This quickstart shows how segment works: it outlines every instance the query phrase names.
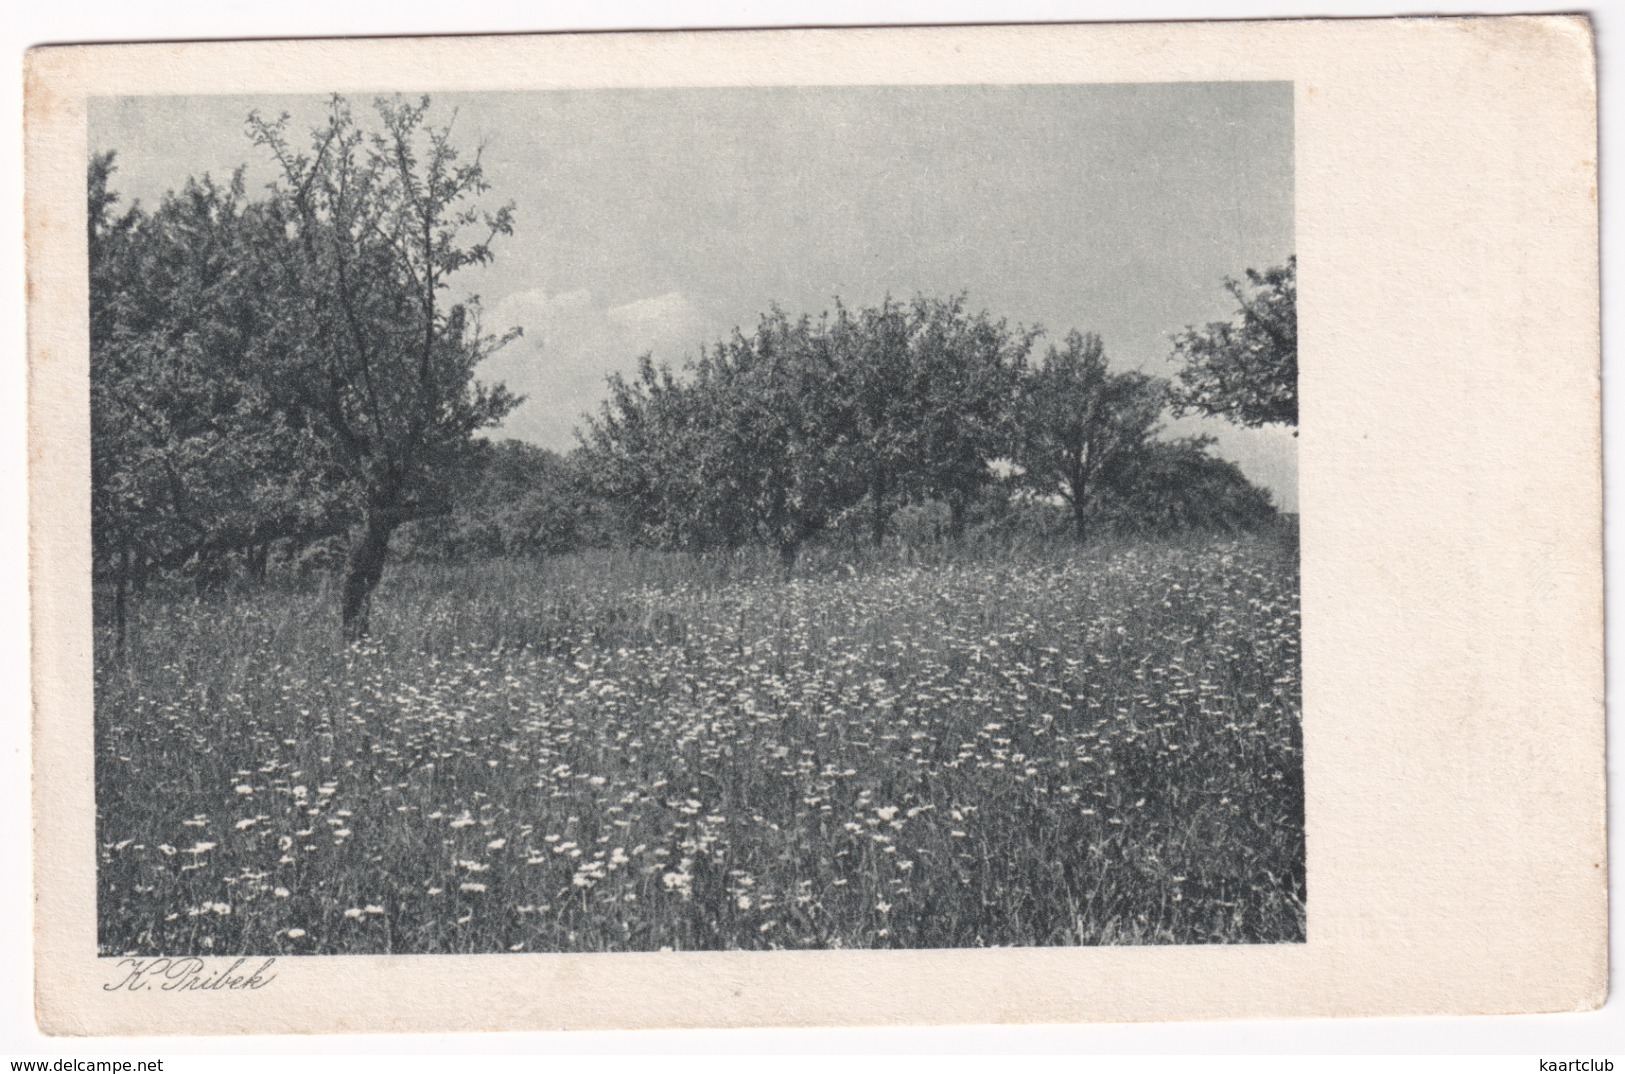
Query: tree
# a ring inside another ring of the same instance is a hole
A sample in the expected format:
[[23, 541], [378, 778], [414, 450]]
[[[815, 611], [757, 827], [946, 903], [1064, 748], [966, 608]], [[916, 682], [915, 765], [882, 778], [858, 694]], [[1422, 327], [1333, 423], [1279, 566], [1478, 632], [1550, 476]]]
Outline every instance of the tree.
[[641, 532], [656, 543], [698, 550], [713, 547], [735, 549], [753, 537], [775, 548], [786, 568], [793, 566], [806, 542], [862, 498], [868, 486], [860, 464], [860, 430], [853, 408], [859, 395], [851, 383], [854, 321], [842, 311], [834, 318], [793, 318], [777, 308], [763, 316], [751, 336], [739, 331], [687, 365], [684, 378], [644, 357], [635, 380], [610, 377], [610, 398], [583, 435], [583, 453], [600, 493], [627, 505]]
[[748, 521], [731, 506], [740, 498], [729, 482], [737, 479], [736, 465], [721, 456], [719, 426], [713, 418], [722, 408], [717, 401], [644, 354], [633, 377], [612, 374], [608, 379], [609, 394], [597, 416], [584, 416], [579, 452], [587, 484], [598, 497], [617, 506], [633, 544], [696, 550], [718, 545], [737, 547], [748, 535]]
[[290, 425], [250, 354], [275, 321], [251, 269], [256, 245], [282, 237], [265, 234], [262, 207], [245, 203], [240, 175], [224, 187], [205, 176], [166, 196], [154, 213], [135, 207], [113, 216], [113, 156], [94, 157], [88, 172], [93, 550], [99, 576], [115, 582], [115, 623], [122, 638], [127, 589], [152, 570], [190, 565], [200, 580], [216, 575], [225, 555], [312, 524], [320, 503], [311, 471], [289, 461], [304, 459], [299, 430]]
[[1277, 513], [1269, 493], [1252, 484], [1235, 464], [1210, 454], [1213, 437], [1197, 436], [1168, 441], [1152, 440], [1142, 450], [1126, 456], [1105, 475], [1104, 504], [1115, 525], [1129, 531], [1163, 533], [1185, 530], [1214, 530], [1226, 532], [1256, 528], [1276, 519]]
[[1081, 540], [1087, 536], [1089, 518], [1107, 476], [1145, 448], [1156, 429], [1166, 400], [1166, 382], [1139, 372], [1114, 373], [1109, 370], [1099, 336], [1072, 331], [1061, 348], [1049, 347], [1044, 363], [1025, 375], [1013, 453], [1021, 484], [1042, 496], [1059, 496], [1067, 504], [1076, 537]]
[[803, 547], [842, 517], [864, 508], [872, 536], [880, 542], [892, 510], [909, 502], [936, 498], [947, 504], [956, 533], [970, 504], [995, 477], [990, 464], [1006, 452], [1019, 375], [1036, 334], [966, 310], [963, 298], [941, 301], [919, 298], [907, 306], [893, 301], [854, 311], [837, 302], [832, 315], [792, 317], [777, 307], [762, 317], [752, 335], [737, 331], [676, 373], [644, 356], [634, 378], [610, 377], [610, 397], [582, 435], [584, 461], [601, 496], [625, 505], [642, 539], [668, 547], [733, 549], [754, 538], [775, 547], [786, 567], [795, 564]]
[[[255, 113], [248, 122], [252, 139], [273, 154], [280, 171], [267, 211], [290, 241], [262, 246], [265, 298], [279, 304], [278, 330], [259, 339], [259, 354], [296, 396], [294, 407], [310, 427], [330, 465], [341, 514], [354, 528], [341, 595], [341, 623], [348, 640], [366, 634], [372, 593], [380, 580], [392, 533], [403, 523], [449, 510], [449, 483], [472, 447], [474, 432], [498, 422], [520, 401], [499, 385], [487, 387], [474, 380], [474, 368], [518, 332], [487, 336], [480, 327], [477, 301], [445, 302], [449, 282], [461, 269], [491, 261], [491, 242], [512, 232], [512, 205], [485, 214], [473, 202], [488, 189], [478, 155], [463, 163], [447, 128], [427, 126], [428, 97], [415, 104], [380, 99], [375, 105], [382, 129], [370, 136], [359, 127], [343, 97], [333, 96], [326, 123], [313, 133], [309, 151], [297, 151], [289, 137], [287, 114], [272, 122]], [[481, 241], [466, 244], [461, 235], [473, 226], [486, 233]]]
[[947, 300], [916, 298], [907, 308], [888, 303], [843, 319], [856, 343], [845, 361], [859, 396], [853, 407], [859, 421], [860, 465], [868, 473], [872, 537], [879, 543], [891, 510], [903, 503], [935, 498], [948, 506], [950, 535], [959, 537], [969, 506], [994, 479], [993, 462], [1008, 452], [1011, 422], [1027, 357], [1039, 332], [992, 319], [986, 312], [970, 314], [963, 295]]
[[1268, 424], [1298, 425], [1297, 379], [1296, 258], [1292, 256], [1284, 265], [1261, 272], [1246, 270], [1246, 284], [1227, 278], [1224, 285], [1240, 306], [1231, 322], [1212, 322], [1202, 329], [1190, 327], [1175, 337], [1173, 360], [1182, 362], [1171, 397], [1176, 414], [1198, 412], [1227, 418], [1245, 426], [1256, 427]]
[[785, 569], [793, 567], [806, 543], [862, 499], [867, 488], [850, 379], [852, 366], [843, 359], [854, 352], [845, 342], [853, 324], [849, 318], [793, 318], [777, 308], [762, 317], [752, 337], [736, 332], [731, 342], [717, 347], [696, 369], [696, 384], [720, 404], [715, 416], [730, 415], [732, 420], [720, 422], [720, 478], [760, 538], [775, 548]]

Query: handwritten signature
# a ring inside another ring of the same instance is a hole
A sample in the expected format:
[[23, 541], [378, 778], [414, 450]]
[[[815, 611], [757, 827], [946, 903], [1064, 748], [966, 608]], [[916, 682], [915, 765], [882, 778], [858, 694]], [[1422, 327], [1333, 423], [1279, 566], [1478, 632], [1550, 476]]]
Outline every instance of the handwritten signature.
[[273, 957], [265, 958], [257, 968], [250, 971], [244, 969], [251, 959], [239, 958], [226, 968], [212, 968], [201, 958], [191, 957], [127, 958], [117, 962], [117, 971], [126, 974], [119, 982], [102, 985], [105, 991], [212, 991], [258, 990], [275, 981], [277, 974], [268, 972], [277, 960]]

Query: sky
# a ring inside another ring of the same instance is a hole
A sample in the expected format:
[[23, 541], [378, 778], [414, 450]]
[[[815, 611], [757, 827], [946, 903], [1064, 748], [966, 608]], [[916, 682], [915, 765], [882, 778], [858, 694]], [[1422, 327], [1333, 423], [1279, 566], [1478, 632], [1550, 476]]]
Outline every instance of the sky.
[[[877, 303], [887, 296], [967, 294], [970, 307], [1046, 331], [1040, 350], [1075, 329], [1099, 334], [1114, 367], [1172, 375], [1170, 336], [1188, 325], [1229, 318], [1235, 311], [1223, 278], [1283, 262], [1294, 252], [1292, 85], [1245, 82], [1067, 85], [690, 88], [436, 95], [431, 112], [469, 152], [481, 145], [491, 207], [515, 203], [516, 233], [496, 244], [493, 264], [463, 272], [458, 287], [480, 296], [488, 329], [524, 328], [524, 336], [481, 366], [480, 374], [527, 397], [497, 433], [568, 450], [584, 412], [596, 412], [608, 373], [630, 371], [645, 351], [676, 366], [737, 326], [748, 330], [773, 302], [794, 313]], [[275, 172], [244, 132], [249, 112], [290, 113], [299, 132], [322, 122], [323, 97], [112, 97], [91, 102], [89, 149], [118, 152], [113, 186], [125, 200], [153, 204], [192, 175], [226, 176], [244, 164], [250, 194], [263, 190]], [[1297, 508], [1296, 439], [1285, 429], [1245, 430], [1211, 418], [1171, 422], [1168, 434], [1214, 433], [1219, 448], [1288, 511]]]

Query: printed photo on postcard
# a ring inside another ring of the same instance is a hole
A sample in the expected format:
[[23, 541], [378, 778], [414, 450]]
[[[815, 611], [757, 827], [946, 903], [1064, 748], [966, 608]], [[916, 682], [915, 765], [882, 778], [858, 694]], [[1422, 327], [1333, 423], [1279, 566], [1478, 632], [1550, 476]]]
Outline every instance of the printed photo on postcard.
[[30, 54], [27, 139], [38, 1017], [49, 1033], [237, 1033], [1174, 1019], [1579, 1010], [1606, 995], [1595, 85], [1589, 25], [1546, 18], [886, 29], [56, 47]]

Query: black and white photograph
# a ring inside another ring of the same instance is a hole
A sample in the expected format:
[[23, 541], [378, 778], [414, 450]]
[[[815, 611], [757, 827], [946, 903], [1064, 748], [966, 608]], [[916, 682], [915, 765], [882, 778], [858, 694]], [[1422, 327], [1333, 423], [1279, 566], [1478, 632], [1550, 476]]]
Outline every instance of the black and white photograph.
[[25, 60], [27, 538], [27, 720], [17, 721], [33, 876], [25, 906], [33, 1022], [44, 1036], [287, 1039], [364, 1034], [425, 1064], [439, 1057], [399, 1034], [459, 1035], [486, 1051], [687, 1041], [828, 1041], [849, 1032], [968, 1057], [989, 1039], [1250, 1051], [1261, 1019], [1277, 1042], [1335, 1038], [1367, 1051], [1366, 1021], [1519, 1014], [1526, 1025], [1606, 1003], [1608, 967], [1595, 33], [1585, 16], [751, 28], [413, 31], [374, 37], [193, 39], [36, 47]]
[[1303, 943], [1314, 928], [1306, 866], [1297, 492], [1298, 359], [1292, 82], [717, 87], [424, 94], [405, 81], [390, 93], [102, 96], [88, 100], [87, 191], [97, 944], [102, 957], [653, 952]]

